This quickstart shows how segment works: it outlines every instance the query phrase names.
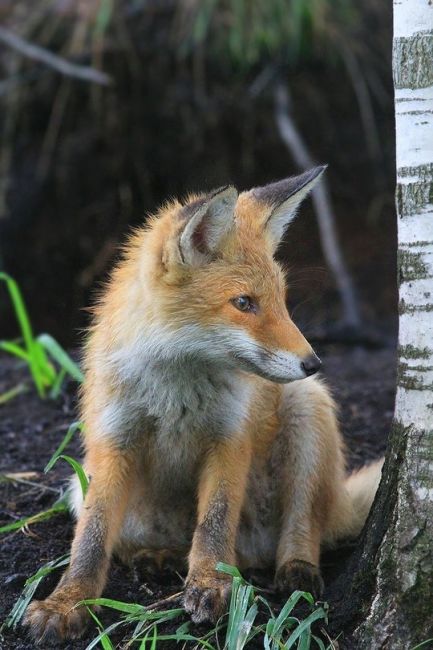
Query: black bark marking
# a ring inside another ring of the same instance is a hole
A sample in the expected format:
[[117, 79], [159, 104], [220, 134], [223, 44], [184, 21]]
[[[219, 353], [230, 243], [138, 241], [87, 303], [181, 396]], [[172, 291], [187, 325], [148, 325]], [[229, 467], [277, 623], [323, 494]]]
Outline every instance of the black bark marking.
[[433, 37], [430, 31], [421, 31], [409, 37], [395, 37], [393, 45], [393, 60], [398, 61], [398, 65], [394, 66], [394, 80], [395, 88], [409, 88], [413, 89], [426, 88], [433, 84], [433, 67], [431, 63], [433, 56]]

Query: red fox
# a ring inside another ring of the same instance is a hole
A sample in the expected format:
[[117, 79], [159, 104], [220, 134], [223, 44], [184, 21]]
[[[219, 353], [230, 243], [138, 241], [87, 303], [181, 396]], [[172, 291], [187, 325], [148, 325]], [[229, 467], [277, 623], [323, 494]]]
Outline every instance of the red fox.
[[84, 425], [85, 469], [91, 483], [83, 502], [78, 483], [73, 489], [72, 503], [78, 519], [69, 567], [51, 596], [30, 605], [25, 618], [36, 640], [46, 642], [79, 637], [86, 620], [86, 607], [74, 607], [78, 601], [101, 596], [113, 551], [127, 562], [139, 554], [152, 556], [162, 553], [188, 558], [189, 567], [184, 590], [184, 606], [194, 622], [215, 621], [224, 611], [230, 591], [231, 577], [215, 570], [218, 560], [239, 567], [274, 567], [276, 588], [288, 594], [298, 587], [319, 596], [323, 587], [319, 566], [320, 547], [359, 533], [366, 518], [380, 478], [381, 461], [347, 478], [342, 444], [332, 399], [324, 383], [314, 376], [321, 362], [287, 313], [285, 277], [273, 254], [300, 204], [322, 174], [324, 167], [317, 167], [300, 175], [240, 193], [232, 186], [167, 204], [133, 235], [96, 308], [85, 351], [85, 379], [81, 402]]

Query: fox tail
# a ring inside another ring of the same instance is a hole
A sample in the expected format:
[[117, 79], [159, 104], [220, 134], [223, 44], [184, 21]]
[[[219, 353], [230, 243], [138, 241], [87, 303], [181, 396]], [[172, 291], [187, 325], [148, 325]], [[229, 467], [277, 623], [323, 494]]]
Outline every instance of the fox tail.
[[332, 546], [338, 539], [356, 538], [361, 531], [367, 518], [380, 482], [384, 458], [366, 465], [348, 475], [345, 481], [340, 504], [338, 510], [337, 521], [333, 522], [332, 529], [329, 540]]

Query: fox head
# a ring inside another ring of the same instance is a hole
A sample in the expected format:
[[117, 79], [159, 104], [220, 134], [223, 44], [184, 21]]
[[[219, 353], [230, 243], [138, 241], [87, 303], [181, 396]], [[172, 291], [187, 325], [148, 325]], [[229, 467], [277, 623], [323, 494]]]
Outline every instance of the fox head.
[[[182, 351], [200, 358], [212, 359], [228, 366], [250, 372], [275, 382], [284, 383], [303, 378], [316, 372], [320, 366], [320, 361], [289, 315], [286, 306], [286, 288], [284, 275], [273, 255], [302, 201], [318, 181], [325, 167], [316, 167], [296, 177], [292, 177], [238, 194], [234, 187], [227, 186], [205, 195], [190, 198], [185, 204], [175, 203], [154, 224], [157, 230], [160, 221], [159, 242], [159, 270], [157, 282], [160, 293], [159, 303], [163, 318], [175, 335], [170, 339], [180, 356]], [[167, 340], [167, 355], [171, 346]]]

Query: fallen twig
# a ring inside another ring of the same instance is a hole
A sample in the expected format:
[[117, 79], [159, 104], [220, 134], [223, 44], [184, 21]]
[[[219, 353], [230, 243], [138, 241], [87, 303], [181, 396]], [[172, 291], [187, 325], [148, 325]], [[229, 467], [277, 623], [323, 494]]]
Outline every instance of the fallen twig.
[[63, 75], [74, 78], [102, 85], [109, 85], [113, 82], [110, 76], [94, 68], [73, 63], [59, 56], [40, 46], [29, 42], [5, 28], [0, 26], [0, 42], [1, 42], [17, 51], [22, 55], [45, 64]]
[[[58, 494], [62, 491], [58, 488], [53, 488], [50, 486], [43, 484], [36, 483], [36, 482], [28, 479], [32, 478], [36, 478], [40, 475], [35, 472], [24, 472], [22, 473], [10, 473], [0, 474], [0, 482], [5, 481], [9, 481], [13, 483], [28, 485], [36, 488], [42, 491], [50, 491], [56, 494]], [[41, 479], [42, 479], [44, 475], [41, 475]]]
[[154, 602], [148, 605], [145, 605], [145, 609], [153, 611], [154, 610], [159, 609], [159, 608], [167, 603], [175, 601], [180, 601], [181, 598], [183, 594], [183, 590], [167, 597]]

